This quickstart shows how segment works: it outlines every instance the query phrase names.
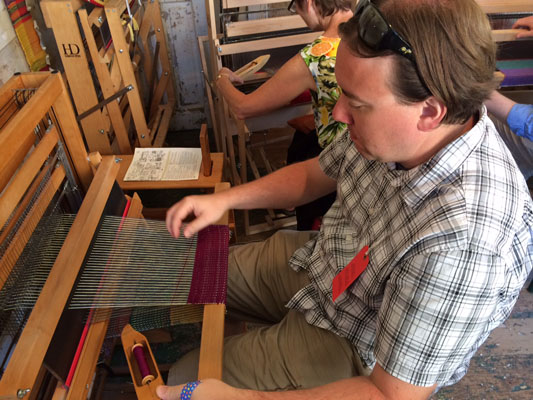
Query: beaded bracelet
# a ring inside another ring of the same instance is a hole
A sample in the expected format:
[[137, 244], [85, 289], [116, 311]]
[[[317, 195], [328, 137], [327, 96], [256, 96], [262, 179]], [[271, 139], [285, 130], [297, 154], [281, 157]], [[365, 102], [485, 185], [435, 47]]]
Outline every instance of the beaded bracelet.
[[199, 381], [190, 382], [185, 385], [181, 391], [180, 400], [190, 400], [193, 392], [196, 388], [201, 382], [201, 381], [197, 380]]

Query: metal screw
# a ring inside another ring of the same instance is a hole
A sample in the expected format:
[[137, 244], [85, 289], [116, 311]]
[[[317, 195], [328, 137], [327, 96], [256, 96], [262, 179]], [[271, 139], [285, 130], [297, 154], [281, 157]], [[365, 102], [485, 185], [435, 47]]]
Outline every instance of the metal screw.
[[162, 30], [159, 28], [157, 28], [157, 32], [160, 32]]
[[222, 52], [222, 48], [219, 46], [218, 45], [217, 49], [220, 54]]
[[25, 397], [29, 392], [30, 394], [31, 389], [29, 388], [25, 389], [19, 389], [17, 392], [17, 398], [21, 399]]
[[99, 132], [102, 134], [104, 134], [104, 129], [100, 129]]
[[119, 53], [123, 53], [123, 49], [119, 49]]
[[120, 158], [116, 157], [115, 159], [115, 163], [120, 163], [122, 160], [122, 158]]
[[164, 75], [167, 76], [168, 76], [168, 71], [165, 71]]
[[142, 133], [141, 138], [144, 139], [145, 137], [144, 133], [143, 135]]
[[98, 22], [102, 24], [103, 23], [103, 19], [101, 15], [99, 18], [98, 16]]

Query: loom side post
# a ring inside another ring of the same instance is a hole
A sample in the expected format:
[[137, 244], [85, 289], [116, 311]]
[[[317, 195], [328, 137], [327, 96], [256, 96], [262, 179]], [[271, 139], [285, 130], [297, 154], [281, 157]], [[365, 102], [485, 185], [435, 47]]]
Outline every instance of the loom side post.
[[[199, 362], [198, 379], [214, 378], [218, 379], [222, 378], [223, 347], [224, 333], [225, 304], [208, 304], [204, 306], [204, 314], [202, 326], [202, 334], [201, 341]], [[219, 192], [230, 188], [229, 182], [223, 182], [215, 185], [215, 192]], [[228, 214], [227, 211], [217, 223], [219, 225], [228, 225]]]
[[207, 176], [211, 176], [213, 163], [211, 157], [208, 138], [207, 133], [207, 125], [202, 123], [199, 139], [200, 137], [200, 142], [202, 157], [202, 164], [201, 166], [203, 175], [207, 177]]
[[[104, 319], [96, 318], [89, 328], [87, 338], [85, 343], [68, 393], [67, 400], [85, 399], [88, 395], [92, 379], [94, 375], [98, 358], [109, 324], [109, 318]], [[128, 218], [142, 218], [142, 203], [140, 197], [134, 192], [128, 214]], [[111, 310], [105, 309], [99, 311], [100, 314], [110, 314]]]
[[57, 324], [70, 294], [72, 288], [105, 206], [119, 167], [111, 157], [103, 161], [89, 189], [77, 216], [56, 260], [47, 280], [24, 329], [0, 382], [0, 395], [16, 395], [19, 390], [33, 389], [34, 384]]

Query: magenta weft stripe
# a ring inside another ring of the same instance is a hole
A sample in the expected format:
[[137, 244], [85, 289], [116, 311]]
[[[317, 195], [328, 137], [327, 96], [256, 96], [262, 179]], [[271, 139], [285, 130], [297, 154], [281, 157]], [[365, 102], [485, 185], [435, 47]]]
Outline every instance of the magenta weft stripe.
[[226, 297], [228, 262], [229, 228], [224, 225], [211, 225], [197, 233], [198, 234], [193, 275], [187, 303], [192, 304], [217, 304], [226, 303]]

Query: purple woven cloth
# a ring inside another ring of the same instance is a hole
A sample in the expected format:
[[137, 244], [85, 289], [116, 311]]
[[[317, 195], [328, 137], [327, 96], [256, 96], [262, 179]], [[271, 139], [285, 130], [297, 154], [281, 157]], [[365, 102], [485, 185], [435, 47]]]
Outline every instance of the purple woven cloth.
[[519, 59], [517, 60], [503, 60], [496, 63], [497, 67], [505, 76], [501, 84], [502, 87], [513, 86], [533, 85], [533, 60], [529, 59]]
[[226, 303], [226, 296], [228, 264], [229, 228], [223, 225], [212, 225], [202, 230], [198, 234], [194, 270], [188, 298], [188, 304], [215, 304]]

